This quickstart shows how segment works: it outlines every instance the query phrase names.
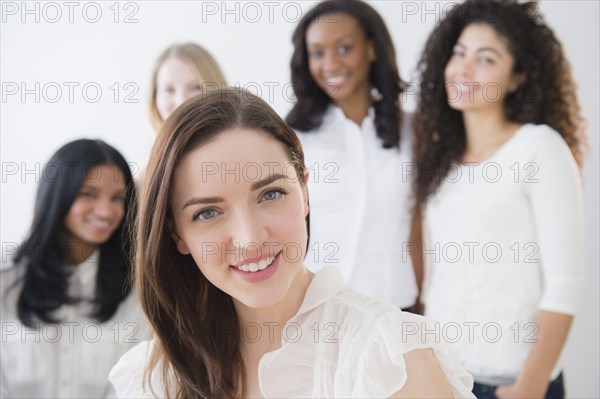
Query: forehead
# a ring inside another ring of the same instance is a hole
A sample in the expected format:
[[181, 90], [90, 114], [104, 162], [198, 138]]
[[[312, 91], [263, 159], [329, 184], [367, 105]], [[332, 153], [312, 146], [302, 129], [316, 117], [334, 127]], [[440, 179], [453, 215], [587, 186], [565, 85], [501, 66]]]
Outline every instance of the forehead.
[[198, 180], [200, 176], [202, 183], [225, 183], [254, 181], [257, 176], [267, 177], [267, 173], [277, 173], [288, 172], [284, 169], [294, 169], [287, 167], [291, 164], [283, 143], [278, 141], [268, 133], [258, 130], [240, 129], [226, 131], [219, 134], [212, 140], [196, 148], [185, 154], [175, 172], [175, 182], [184, 179]]
[[85, 172], [85, 177], [82, 184], [99, 188], [105, 187], [110, 188], [125, 188], [125, 178], [120, 168], [115, 165], [102, 164], [88, 167]]
[[166, 59], [160, 66], [158, 70], [157, 76], [157, 80], [162, 80], [180, 78], [187, 78], [191, 77], [196, 78], [195, 69], [186, 61], [178, 57], [171, 56]]
[[466, 26], [459, 37], [458, 42], [469, 47], [479, 48], [482, 47], [490, 47], [500, 51], [508, 52], [507, 43], [505, 38], [501, 36], [494, 30], [492, 26], [486, 23], [475, 23]]
[[359, 36], [364, 32], [358, 20], [354, 17], [345, 13], [339, 12], [331, 14], [324, 14], [317, 18], [307, 29], [306, 38], [308, 45], [324, 42], [331, 40], [335, 40], [344, 36]]

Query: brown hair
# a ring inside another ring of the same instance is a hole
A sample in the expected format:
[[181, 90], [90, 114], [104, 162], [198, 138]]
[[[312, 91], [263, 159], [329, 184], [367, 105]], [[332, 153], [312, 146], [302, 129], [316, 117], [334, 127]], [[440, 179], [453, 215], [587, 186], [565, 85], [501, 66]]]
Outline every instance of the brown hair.
[[224, 75], [214, 57], [204, 48], [194, 43], [186, 43], [182, 44], [175, 44], [165, 49], [159, 56], [154, 65], [151, 76], [150, 86], [149, 113], [150, 121], [157, 134], [164, 122], [156, 106], [156, 96], [157, 86], [156, 82], [159, 69], [166, 60], [170, 58], [176, 58], [181, 60], [189, 66], [197, 76], [198, 82], [223, 87], [227, 84]]
[[546, 124], [559, 132], [571, 150], [580, 167], [583, 162], [583, 150], [586, 146], [586, 136], [571, 70], [560, 43], [554, 33], [546, 24], [537, 9], [537, 3], [531, 2], [522, 4], [512, 0], [496, 0], [474, 1], [470, 0], [453, 8], [437, 26], [429, 37], [419, 63], [421, 86], [418, 109], [415, 115], [415, 147], [414, 154], [417, 165], [417, 177], [415, 181], [415, 190], [418, 204], [424, 204], [429, 196], [435, 192], [454, 161], [461, 157], [466, 147], [466, 135], [461, 112], [453, 109], [448, 105], [444, 76], [444, 69], [452, 53], [453, 48], [462, 32], [469, 25], [478, 23], [487, 24], [507, 41], [508, 48], [515, 61], [513, 72], [525, 74], [525, 83], [519, 86], [515, 92], [508, 94], [504, 101], [505, 116], [508, 120], [519, 123]]
[[[240, 327], [231, 297], [214, 286], [205, 278], [191, 256], [179, 253], [170, 235], [171, 215], [169, 202], [173, 176], [179, 162], [184, 155], [213, 139], [224, 131], [237, 128], [246, 128], [265, 132], [284, 145], [290, 161], [294, 165], [300, 184], [304, 184], [304, 157], [301, 145], [293, 130], [261, 99], [242, 90], [228, 89], [202, 94], [191, 99], [175, 110], [162, 128], [153, 146], [141, 195], [140, 210], [136, 234], [136, 283], [142, 306], [155, 331], [157, 344], [145, 380], [148, 384], [152, 370], [160, 366], [166, 392], [179, 398], [245, 397], [245, 371], [240, 349]], [[175, 385], [169, 387], [171, 380]]]

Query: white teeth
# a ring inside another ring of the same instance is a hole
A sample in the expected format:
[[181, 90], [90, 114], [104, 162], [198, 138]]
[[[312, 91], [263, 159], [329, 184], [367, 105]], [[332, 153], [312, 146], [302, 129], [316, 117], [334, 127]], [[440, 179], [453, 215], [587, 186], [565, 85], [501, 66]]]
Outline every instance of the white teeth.
[[345, 77], [343, 76], [334, 76], [336, 77], [331, 77], [327, 78], [327, 83], [334, 84], [338, 84], [342, 83], [345, 79]]
[[246, 272], [255, 272], [266, 269], [273, 261], [275, 258], [274, 256], [272, 257], [266, 258], [261, 260], [256, 263], [251, 263], [243, 265], [238, 267], [239, 270]]
[[89, 223], [94, 226], [102, 228], [106, 228], [110, 227], [110, 222], [104, 221], [94, 220], [90, 220]]

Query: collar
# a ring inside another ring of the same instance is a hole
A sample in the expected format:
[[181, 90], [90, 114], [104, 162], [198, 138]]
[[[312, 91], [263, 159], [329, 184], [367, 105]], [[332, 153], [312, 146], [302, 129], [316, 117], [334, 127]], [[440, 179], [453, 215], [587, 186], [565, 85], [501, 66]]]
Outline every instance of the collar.
[[79, 264], [73, 266], [73, 272], [70, 279], [70, 283], [74, 286], [78, 296], [85, 297], [93, 297], [94, 295], [95, 285], [99, 259], [99, 251], [97, 248], [88, 258]]
[[340, 107], [332, 103], [328, 106], [327, 114], [330, 115], [332, 120], [339, 123], [341, 121], [346, 123], [350, 123], [358, 127], [362, 130], [366, 126], [367, 126], [369, 121], [375, 121], [375, 111], [373, 106], [370, 106], [367, 113], [360, 126], [346, 116], [343, 111]]
[[343, 290], [350, 288], [345, 282], [342, 274], [337, 266], [326, 266], [317, 272], [313, 278], [306, 292], [304, 300], [295, 317], [312, 310], [318, 307]]

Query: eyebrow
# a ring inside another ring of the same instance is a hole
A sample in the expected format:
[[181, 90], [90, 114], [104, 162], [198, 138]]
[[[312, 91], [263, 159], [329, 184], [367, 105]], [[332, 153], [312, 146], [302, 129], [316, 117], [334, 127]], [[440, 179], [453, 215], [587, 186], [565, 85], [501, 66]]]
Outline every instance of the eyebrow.
[[[195, 197], [185, 202], [181, 209], [184, 209], [190, 205], [203, 204], [211, 204], [223, 202], [223, 198], [219, 197]], [[271, 174], [266, 178], [252, 184], [251, 191], [255, 191], [276, 181], [288, 177], [282, 174]]]
[[[348, 39], [352, 39], [354, 36], [350, 34], [346, 34], [335, 39], [335, 43], [337, 44], [343, 40]], [[323, 45], [322, 42], [311, 42], [307, 41], [307, 47], [310, 46], [319, 47]]]
[[[495, 49], [490, 47], [484, 47], [477, 49], [478, 54], [480, 52], [489, 51], [495, 53], [498, 57], [502, 58], [503, 57], [501, 53]], [[460, 43], [456, 43], [455, 47], [458, 46], [459, 46], [465, 49], [467, 48], [466, 46]]]
[[[100, 189], [92, 185], [87, 184], [83, 183], [80, 189], [81, 190], [88, 190], [96, 192], [100, 191]], [[125, 195], [127, 191], [126, 189], [119, 189], [112, 194], [115, 195]]]

